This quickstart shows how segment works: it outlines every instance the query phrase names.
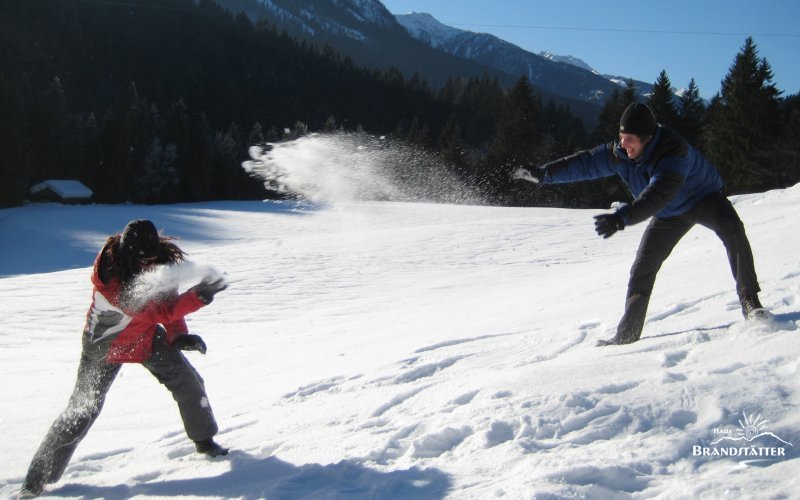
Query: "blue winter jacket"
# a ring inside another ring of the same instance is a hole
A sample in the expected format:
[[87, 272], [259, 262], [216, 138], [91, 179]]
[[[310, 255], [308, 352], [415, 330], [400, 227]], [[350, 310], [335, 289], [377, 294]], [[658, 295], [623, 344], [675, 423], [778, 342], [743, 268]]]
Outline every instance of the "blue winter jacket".
[[685, 213], [707, 196], [722, 189], [723, 183], [715, 167], [673, 130], [659, 125], [657, 132], [645, 147], [643, 155], [635, 161], [628, 158], [627, 153], [616, 143], [608, 143], [544, 165], [542, 183], [568, 183], [583, 180], [602, 178], [617, 175], [626, 183], [634, 198], [632, 202], [617, 211], [626, 226], [641, 222], [655, 215], [660, 218], [674, 217]]

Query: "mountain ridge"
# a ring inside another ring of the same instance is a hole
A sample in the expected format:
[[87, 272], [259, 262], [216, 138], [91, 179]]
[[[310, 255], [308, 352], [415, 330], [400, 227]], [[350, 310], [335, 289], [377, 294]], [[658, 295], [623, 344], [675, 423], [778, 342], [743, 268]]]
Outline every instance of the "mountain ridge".
[[[474, 32], [455, 28], [445, 25], [427, 13], [412, 12], [395, 16], [399, 23], [415, 38], [443, 51], [460, 57], [478, 62], [509, 74], [526, 75], [533, 84], [554, 93], [598, 103], [602, 103], [614, 90], [622, 88], [617, 78], [602, 74], [575, 56], [560, 56], [547, 52], [533, 53], [491, 34]], [[634, 80], [638, 93], [644, 97], [653, 89], [651, 84]]]
[[[412, 36], [379, 0], [223, 0], [215, 0], [218, 4], [234, 13], [243, 12], [253, 21], [272, 24], [294, 37], [321, 46], [329, 46], [362, 67], [385, 70], [396, 68], [407, 78], [420, 77], [433, 88], [439, 88], [451, 78], [497, 78], [502, 86], [510, 89], [524, 73], [509, 73], [480, 61], [464, 58], [459, 54], [436, 48]], [[600, 111], [600, 102], [558, 91], [559, 85], [538, 85], [533, 81], [545, 102], [550, 101], [567, 106], [586, 123], [592, 123]], [[563, 65], [555, 63], [539, 58], [546, 64]]]

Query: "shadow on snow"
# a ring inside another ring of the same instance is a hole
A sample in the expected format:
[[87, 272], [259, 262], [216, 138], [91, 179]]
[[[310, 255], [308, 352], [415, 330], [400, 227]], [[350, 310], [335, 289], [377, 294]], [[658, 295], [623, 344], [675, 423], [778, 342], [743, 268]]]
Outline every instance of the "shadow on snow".
[[229, 457], [231, 469], [217, 476], [186, 479], [172, 479], [132, 485], [105, 486], [70, 484], [45, 492], [50, 496], [101, 498], [128, 498], [140, 495], [149, 496], [160, 496], [233, 497], [249, 499], [342, 498], [354, 499], [369, 498], [392, 500], [414, 499], [443, 499], [452, 485], [448, 475], [436, 468], [422, 469], [415, 467], [409, 469], [384, 472], [369, 468], [357, 462], [344, 460], [335, 464], [324, 465], [316, 464], [294, 465], [274, 457], [260, 459], [243, 452], [234, 451]]
[[45, 273], [91, 267], [98, 251], [109, 235], [120, 232], [131, 219], [151, 219], [170, 236], [207, 243], [225, 240], [225, 235], [208, 227], [225, 212], [241, 212], [287, 216], [306, 216], [324, 208], [324, 205], [303, 201], [269, 201], [228, 201], [166, 205], [79, 205], [37, 204], [0, 210], [0, 274], [0, 278], [18, 275]]

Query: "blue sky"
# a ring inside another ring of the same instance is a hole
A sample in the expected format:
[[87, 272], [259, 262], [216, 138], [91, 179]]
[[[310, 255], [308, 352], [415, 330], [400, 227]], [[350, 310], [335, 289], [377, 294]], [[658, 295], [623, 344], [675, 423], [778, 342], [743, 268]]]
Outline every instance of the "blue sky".
[[619, 0], [608, 2], [584, 0], [394, 0], [381, 0], [391, 13], [427, 12], [444, 24], [470, 31], [490, 33], [535, 53], [542, 51], [579, 57], [600, 72], [653, 83], [663, 68], [674, 87], [686, 87], [693, 77], [703, 97], [710, 98], [719, 91], [721, 83], [748, 36], [753, 36], [760, 57], [768, 59], [773, 71], [773, 83], [787, 95], [800, 93], [800, 0], [767, 0], [763, 2], [736, 0], [673, 0], [666, 2]]

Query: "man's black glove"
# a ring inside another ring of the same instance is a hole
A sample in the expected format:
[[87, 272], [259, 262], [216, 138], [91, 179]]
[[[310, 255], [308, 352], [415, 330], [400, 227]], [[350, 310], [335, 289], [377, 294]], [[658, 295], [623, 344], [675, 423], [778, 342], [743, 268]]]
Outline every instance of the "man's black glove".
[[207, 278], [209, 277], [203, 279], [200, 283], [192, 288], [203, 303], [207, 304], [211, 303], [215, 294], [227, 288], [227, 283], [222, 277], [214, 278]]
[[618, 231], [624, 229], [624, 222], [621, 216], [617, 212], [610, 214], [603, 214], [595, 216], [595, 228], [597, 233], [604, 238], [608, 238]]
[[200, 336], [195, 334], [187, 334], [180, 336], [173, 341], [172, 347], [183, 351], [198, 351], [202, 354], [206, 354], [207, 350], [207, 346]]

